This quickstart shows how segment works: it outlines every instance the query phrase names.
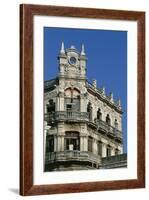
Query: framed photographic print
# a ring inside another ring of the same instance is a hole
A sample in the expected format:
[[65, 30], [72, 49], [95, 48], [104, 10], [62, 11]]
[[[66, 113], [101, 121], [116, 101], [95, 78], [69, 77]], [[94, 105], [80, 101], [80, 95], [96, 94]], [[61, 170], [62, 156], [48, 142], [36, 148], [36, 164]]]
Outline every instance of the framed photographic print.
[[36, 195], [60, 193], [87, 192], [92, 191], [137, 188], [145, 187], [145, 14], [144, 12], [68, 7], [23, 4], [20, 7], [20, 195]]

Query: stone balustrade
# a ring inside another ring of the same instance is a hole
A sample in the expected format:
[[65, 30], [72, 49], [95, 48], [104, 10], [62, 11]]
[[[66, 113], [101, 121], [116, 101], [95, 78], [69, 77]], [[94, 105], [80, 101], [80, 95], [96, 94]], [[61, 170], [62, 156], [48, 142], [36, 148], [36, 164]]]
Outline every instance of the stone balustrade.
[[101, 157], [92, 153], [93, 152], [84, 151], [72, 150], [74, 151], [67, 150], [66, 151], [54, 152], [50, 152], [46, 153], [45, 162], [47, 164], [60, 161], [82, 161], [94, 163], [99, 165], [101, 162]]
[[100, 130], [108, 134], [121, 140], [122, 138], [122, 132], [117, 129], [114, 127], [108, 124], [104, 121], [96, 119], [94, 122], [90, 120], [89, 115], [90, 114], [86, 112], [68, 111], [55, 111], [57, 112], [50, 113], [46, 113], [45, 116], [45, 121], [47, 121], [47, 123], [54, 123], [56, 121], [68, 121], [72, 122], [74, 121], [78, 122], [85, 121], [89, 123], [89, 122], [93, 124], [97, 129], [98, 130]]
[[57, 120], [55, 121], [68, 120], [81, 121], [83, 120], [88, 121], [89, 119], [89, 114], [86, 112], [68, 111], [57, 111], [53, 113], [46, 113], [45, 116], [45, 120], [48, 121]]
[[105, 169], [114, 168], [120, 167], [119, 168], [123, 167], [127, 167], [127, 153], [123, 154], [121, 154], [108, 157], [106, 157], [102, 158], [102, 164], [101, 168]]

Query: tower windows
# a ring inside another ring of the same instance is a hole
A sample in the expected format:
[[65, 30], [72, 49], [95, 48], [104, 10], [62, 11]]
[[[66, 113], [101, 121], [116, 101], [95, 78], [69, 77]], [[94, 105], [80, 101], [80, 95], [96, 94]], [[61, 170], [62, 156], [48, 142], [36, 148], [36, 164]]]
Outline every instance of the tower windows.
[[115, 125], [115, 129], [118, 129], [118, 123], [116, 118], [114, 124]]
[[67, 88], [65, 91], [65, 107], [67, 112], [77, 112], [75, 111], [79, 112], [80, 110], [80, 92], [76, 89]]
[[102, 120], [102, 115], [100, 107], [97, 112], [97, 120]]
[[67, 112], [73, 111], [72, 110], [72, 104], [67, 104], [66, 106]]
[[111, 125], [111, 120], [109, 114], [107, 114], [106, 119], [106, 123], [109, 125]]
[[87, 111], [89, 114], [89, 118], [92, 122], [92, 106], [90, 102], [89, 102], [87, 106]]

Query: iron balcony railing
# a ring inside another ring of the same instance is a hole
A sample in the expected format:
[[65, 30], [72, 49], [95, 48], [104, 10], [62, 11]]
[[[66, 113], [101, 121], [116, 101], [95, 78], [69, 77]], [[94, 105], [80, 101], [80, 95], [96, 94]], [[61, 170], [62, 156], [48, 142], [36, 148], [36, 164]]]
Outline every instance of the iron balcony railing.
[[93, 121], [90, 119], [89, 114], [88, 112], [69, 111], [68, 111], [55, 111], [57, 112], [49, 113], [45, 113], [45, 122], [46, 120], [48, 124], [53, 123], [56, 121], [87, 121], [87, 122], [92, 124], [98, 129], [96, 130], [100, 130], [112, 136], [117, 138], [122, 139], [122, 132], [117, 129], [114, 127], [108, 124], [104, 121], [97, 119]]
[[90, 152], [84, 151], [75, 150], [71, 151], [69, 150], [65, 150], [67, 151], [55, 152], [50, 152], [46, 153], [45, 162], [45, 164], [54, 163], [52, 162], [61, 161], [86, 161], [94, 163], [99, 165], [101, 162], [101, 157]]

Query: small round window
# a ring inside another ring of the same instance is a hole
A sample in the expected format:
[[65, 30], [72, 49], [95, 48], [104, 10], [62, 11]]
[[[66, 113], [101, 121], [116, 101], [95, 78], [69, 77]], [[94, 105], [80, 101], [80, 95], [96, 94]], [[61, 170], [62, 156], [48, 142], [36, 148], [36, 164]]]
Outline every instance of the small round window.
[[71, 57], [70, 60], [70, 64], [76, 64], [76, 58], [75, 57]]

